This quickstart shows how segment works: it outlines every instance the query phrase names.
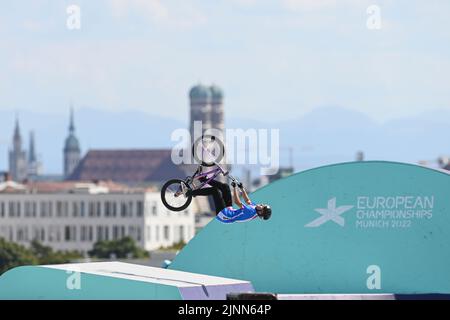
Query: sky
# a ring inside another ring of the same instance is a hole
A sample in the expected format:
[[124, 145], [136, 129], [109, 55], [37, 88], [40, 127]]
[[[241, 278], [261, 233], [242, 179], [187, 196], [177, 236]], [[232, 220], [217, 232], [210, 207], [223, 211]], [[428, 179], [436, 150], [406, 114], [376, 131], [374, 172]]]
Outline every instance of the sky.
[[[378, 122], [416, 114], [432, 109], [450, 109], [449, 75], [450, 71], [450, 2], [446, 0], [415, 1], [397, 0], [257, 0], [95, 0], [62, 1], [46, 0], [1, 1], [0, 8], [0, 110], [26, 110], [45, 113], [66, 113], [71, 101], [76, 107], [92, 107], [110, 111], [135, 110], [183, 121], [188, 117], [188, 89], [196, 83], [217, 84], [224, 89], [226, 109], [229, 115], [262, 121], [284, 121], [324, 106], [340, 106], [364, 113]], [[67, 26], [67, 6], [78, 5], [81, 13], [80, 29], [70, 30]], [[374, 4], [379, 8], [381, 29], [369, 29], [366, 22], [373, 16], [368, 8]]]

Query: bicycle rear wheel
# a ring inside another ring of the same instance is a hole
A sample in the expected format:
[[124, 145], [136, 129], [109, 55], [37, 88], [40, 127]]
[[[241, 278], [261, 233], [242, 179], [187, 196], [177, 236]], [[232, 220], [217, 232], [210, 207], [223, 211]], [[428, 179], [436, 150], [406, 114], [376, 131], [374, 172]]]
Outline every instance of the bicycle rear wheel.
[[166, 208], [172, 211], [181, 211], [186, 209], [190, 204], [192, 200], [192, 196], [189, 191], [191, 190], [184, 180], [177, 179], [173, 179], [166, 182], [163, 186], [161, 190], [161, 199], [163, 203]]

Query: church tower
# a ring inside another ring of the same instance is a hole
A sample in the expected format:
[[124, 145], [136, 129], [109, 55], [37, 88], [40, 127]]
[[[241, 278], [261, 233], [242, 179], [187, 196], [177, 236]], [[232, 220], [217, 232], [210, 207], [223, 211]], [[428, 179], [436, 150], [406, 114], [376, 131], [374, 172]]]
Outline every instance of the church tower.
[[39, 176], [42, 172], [42, 164], [38, 159], [36, 151], [34, 130], [30, 132], [30, 137], [28, 155], [28, 174], [31, 179], [34, 177]]
[[[199, 137], [204, 134], [204, 132], [212, 127], [211, 118], [211, 92], [209, 88], [201, 84], [199, 84], [193, 87], [192, 87], [189, 93], [190, 103], [190, 131], [192, 143]], [[194, 128], [194, 122], [201, 122], [202, 127], [202, 131], [197, 133], [197, 137]]]
[[202, 135], [208, 129], [217, 129], [222, 135], [222, 140], [224, 137], [224, 117], [223, 96], [223, 92], [221, 88], [215, 85], [210, 86], [206, 86], [199, 84], [193, 87], [192, 87], [189, 93], [190, 103], [190, 129], [191, 139], [195, 139], [194, 128], [194, 122], [199, 121], [202, 123]]
[[[190, 106], [190, 131], [192, 143], [204, 134], [207, 129], [215, 129], [214, 134], [225, 145], [224, 105], [223, 102], [224, 95], [221, 88], [215, 85], [209, 86], [198, 84], [189, 90]], [[201, 122], [202, 126], [202, 132], [195, 132], [194, 127], [195, 129], [194, 122]], [[219, 163], [227, 170], [232, 168], [225, 163], [226, 157], [224, 157]], [[220, 180], [227, 180], [223, 176]]]
[[211, 127], [216, 129], [224, 133], [225, 126], [224, 123], [224, 118], [223, 93], [222, 89], [215, 85], [210, 86], [211, 98]]
[[9, 152], [9, 171], [13, 180], [16, 181], [24, 181], [27, 177], [27, 161], [26, 152], [22, 148], [22, 138], [20, 133], [19, 120], [16, 118], [15, 130], [14, 131], [12, 148]]
[[73, 108], [71, 108], [70, 117], [69, 134], [65, 141], [65, 144], [63, 152], [64, 160], [64, 176], [67, 178], [73, 171], [78, 164], [80, 160], [81, 151], [80, 149], [79, 142], [75, 135], [74, 116], [73, 112]]

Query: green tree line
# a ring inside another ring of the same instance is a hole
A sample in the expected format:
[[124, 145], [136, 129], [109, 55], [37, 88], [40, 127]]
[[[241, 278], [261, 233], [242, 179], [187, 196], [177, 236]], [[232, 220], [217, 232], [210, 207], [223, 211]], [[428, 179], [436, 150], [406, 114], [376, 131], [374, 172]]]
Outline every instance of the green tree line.
[[[35, 240], [32, 241], [29, 247], [28, 247], [0, 238], [0, 274], [10, 269], [18, 266], [27, 265], [58, 264], [68, 263], [83, 258], [82, 254], [77, 251], [56, 251], [51, 248]], [[129, 237], [126, 237], [118, 240], [106, 241], [99, 241], [94, 244], [93, 248], [89, 253], [90, 257], [99, 259], [122, 258], [144, 258], [149, 257], [148, 252], [138, 247], [133, 239]]]

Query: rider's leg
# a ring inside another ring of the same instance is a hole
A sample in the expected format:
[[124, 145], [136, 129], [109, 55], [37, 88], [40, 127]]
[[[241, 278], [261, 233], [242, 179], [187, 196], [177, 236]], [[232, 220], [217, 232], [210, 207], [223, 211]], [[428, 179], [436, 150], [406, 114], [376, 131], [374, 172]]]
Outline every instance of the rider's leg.
[[212, 195], [214, 203], [216, 214], [216, 215], [222, 210], [226, 207], [224, 200], [221, 193], [218, 189], [214, 187], [209, 187], [211, 188], [205, 188], [194, 190], [192, 191], [192, 195], [195, 196], [207, 196]]
[[232, 206], [232, 199], [231, 190], [228, 184], [224, 183], [214, 180], [213, 180], [208, 183], [208, 184], [220, 190], [222, 194], [223, 200], [225, 202], [225, 206], [228, 207], [228, 206]]

